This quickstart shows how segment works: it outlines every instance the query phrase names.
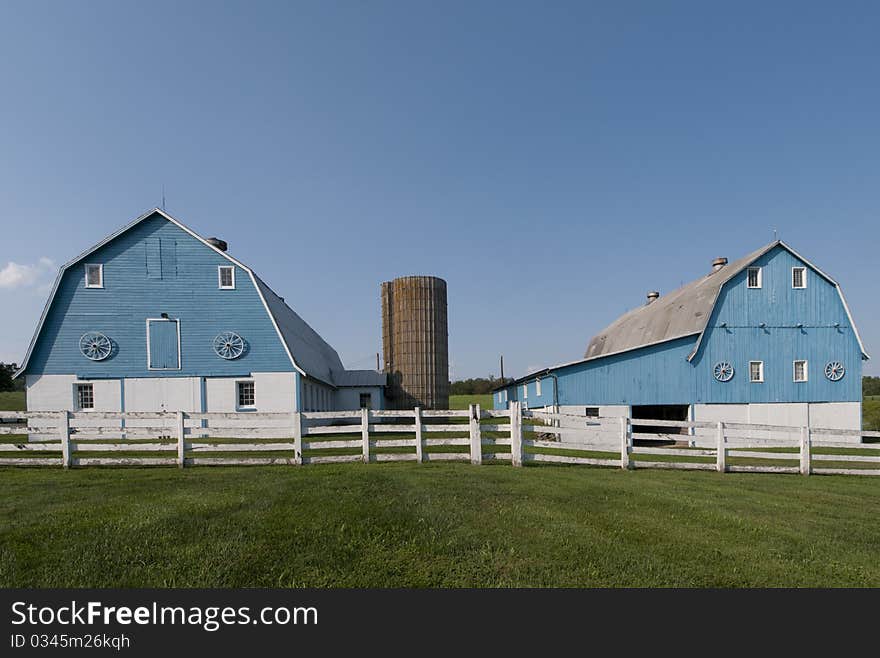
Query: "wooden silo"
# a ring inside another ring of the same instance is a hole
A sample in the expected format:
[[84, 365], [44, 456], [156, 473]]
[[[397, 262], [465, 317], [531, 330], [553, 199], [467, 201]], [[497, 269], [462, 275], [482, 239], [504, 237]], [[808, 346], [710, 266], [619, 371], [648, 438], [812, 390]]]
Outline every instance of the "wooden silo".
[[406, 276], [381, 284], [383, 335], [384, 370], [390, 376], [386, 396], [389, 409], [410, 409], [417, 406], [427, 409], [447, 409], [449, 404], [448, 335], [447, 316], [447, 286], [443, 279], [430, 276]]

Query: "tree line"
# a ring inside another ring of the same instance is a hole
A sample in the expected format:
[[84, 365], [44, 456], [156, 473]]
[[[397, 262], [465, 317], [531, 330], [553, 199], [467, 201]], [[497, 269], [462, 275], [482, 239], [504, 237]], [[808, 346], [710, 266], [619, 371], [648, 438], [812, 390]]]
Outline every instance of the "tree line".
[[475, 378], [450, 382], [450, 395], [479, 395], [492, 393], [493, 389], [500, 385], [514, 381], [512, 378], [505, 378], [504, 380], [491, 376], [487, 378]]
[[24, 390], [24, 377], [13, 381], [12, 377], [18, 369], [18, 365], [14, 363], [10, 363], [8, 364], [0, 362], [0, 392], [6, 392]]

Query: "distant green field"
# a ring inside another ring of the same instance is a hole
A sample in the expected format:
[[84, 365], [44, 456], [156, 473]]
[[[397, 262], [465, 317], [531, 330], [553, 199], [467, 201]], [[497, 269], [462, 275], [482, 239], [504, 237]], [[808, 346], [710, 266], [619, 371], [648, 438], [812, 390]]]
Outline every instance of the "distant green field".
[[25, 396], [25, 392], [21, 391], [16, 391], [14, 392], [0, 392], [0, 411], [24, 411], [26, 406]]
[[487, 394], [485, 395], [454, 395], [450, 396], [450, 408], [454, 410], [457, 409], [467, 409], [470, 404], [480, 404], [483, 409], [490, 409], [493, 407], [492, 394]]

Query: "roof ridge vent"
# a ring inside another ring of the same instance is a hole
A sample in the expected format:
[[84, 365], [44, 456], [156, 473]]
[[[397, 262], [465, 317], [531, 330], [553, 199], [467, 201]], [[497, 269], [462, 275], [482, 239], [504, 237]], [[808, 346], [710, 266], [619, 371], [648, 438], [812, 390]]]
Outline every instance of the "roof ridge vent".
[[717, 272], [728, 264], [728, 259], [725, 257], [720, 257], [712, 260], [712, 272]]
[[215, 237], [210, 237], [206, 239], [209, 244], [221, 251], [226, 252], [228, 248], [227, 242], [219, 238]]
[[657, 300], [660, 296], [660, 291], [650, 291], [647, 294], [646, 306], [650, 304]]

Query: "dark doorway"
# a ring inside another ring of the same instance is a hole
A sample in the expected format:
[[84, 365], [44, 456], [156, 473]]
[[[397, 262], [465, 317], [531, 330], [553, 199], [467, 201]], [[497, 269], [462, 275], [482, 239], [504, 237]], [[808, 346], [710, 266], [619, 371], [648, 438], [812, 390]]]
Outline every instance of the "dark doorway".
[[[632, 419], [649, 419], [683, 421], [689, 420], [689, 405], [641, 405], [632, 407]], [[633, 433], [654, 434], [688, 434], [688, 428], [683, 428], [656, 426], [641, 426], [633, 425]]]

